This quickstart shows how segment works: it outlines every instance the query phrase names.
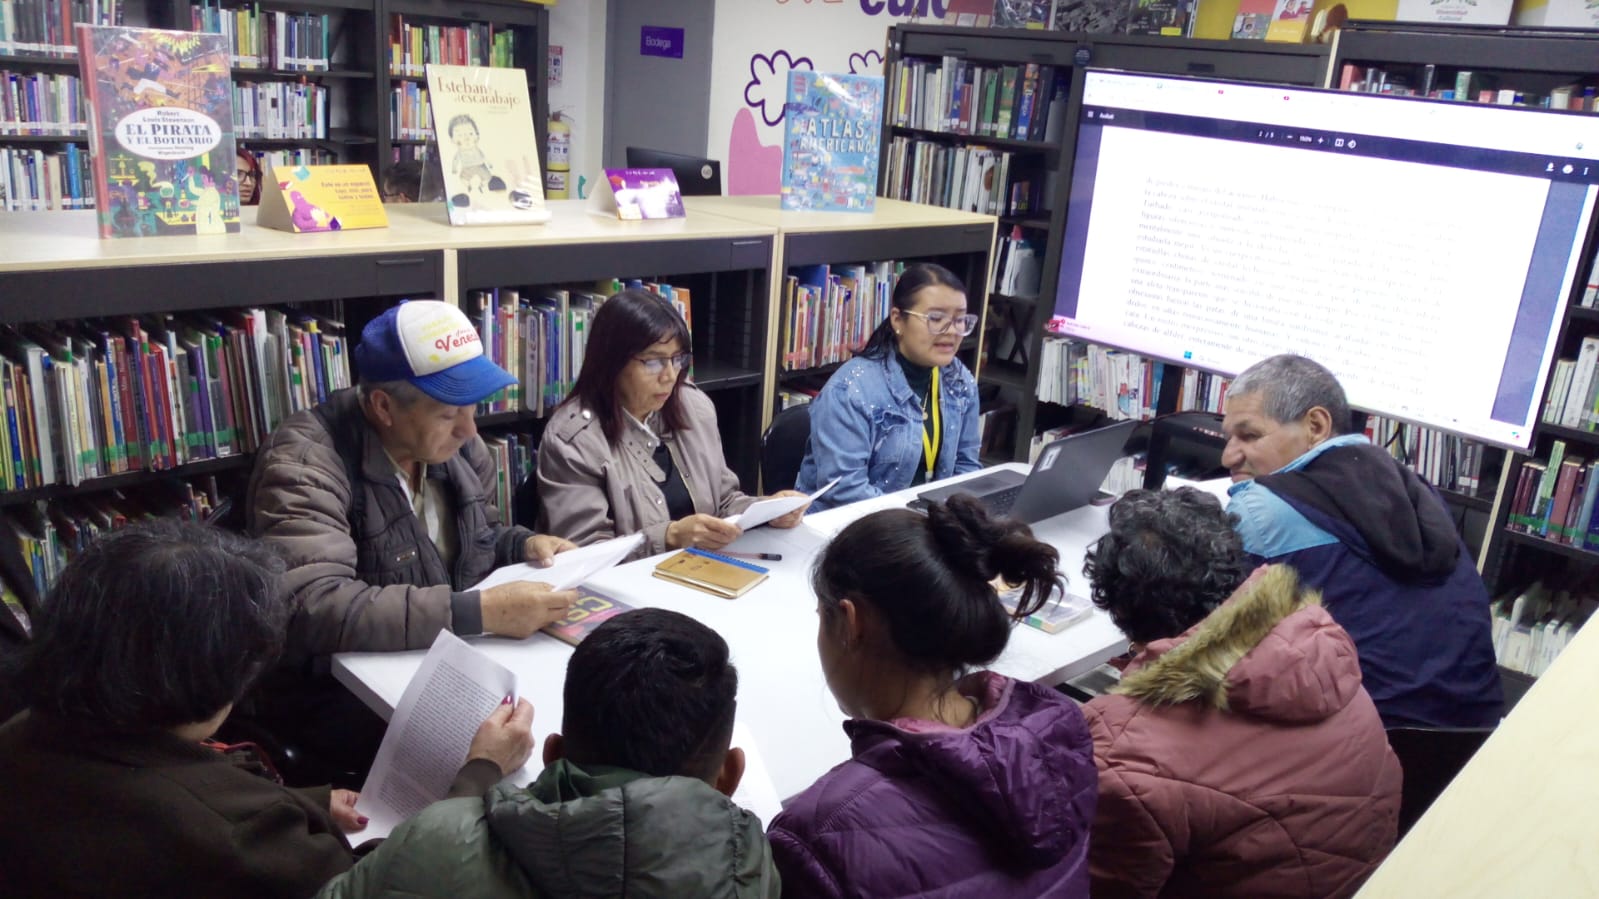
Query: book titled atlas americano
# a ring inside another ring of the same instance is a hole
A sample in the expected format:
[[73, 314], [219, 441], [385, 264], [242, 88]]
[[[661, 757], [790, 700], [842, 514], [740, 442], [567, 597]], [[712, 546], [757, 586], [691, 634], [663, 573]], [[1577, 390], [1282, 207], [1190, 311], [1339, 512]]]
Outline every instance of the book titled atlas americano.
[[878, 171], [884, 80], [879, 76], [822, 74], [805, 70], [792, 70], [788, 77], [781, 198], [782, 209], [869, 212], [874, 208]]
[[238, 232], [240, 226], [228, 40], [222, 35], [138, 28], [79, 25], [77, 33], [81, 78], [88, 100], [95, 195], [100, 236], [110, 238]]
[[526, 73], [522, 69], [474, 66], [427, 65], [426, 69], [430, 104], [445, 192], [451, 225], [542, 223], [548, 220]]

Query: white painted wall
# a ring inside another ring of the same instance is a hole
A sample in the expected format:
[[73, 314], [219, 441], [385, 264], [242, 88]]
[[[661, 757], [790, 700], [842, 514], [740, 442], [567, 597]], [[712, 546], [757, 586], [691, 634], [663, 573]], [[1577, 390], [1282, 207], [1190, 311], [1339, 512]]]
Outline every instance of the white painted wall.
[[785, 73], [795, 67], [830, 73], [882, 74], [882, 57], [889, 25], [918, 18], [936, 20], [942, 15], [942, 0], [717, 0], [713, 45], [708, 157], [723, 160], [724, 183], [728, 194], [777, 194], [781, 170], [782, 110], [786, 90]]
[[551, 115], [561, 110], [571, 122], [571, 170], [569, 196], [575, 200], [581, 177], [590, 188], [601, 173], [605, 101], [606, 0], [562, 0], [550, 9], [550, 45], [562, 47], [564, 68], [562, 85], [549, 87], [549, 104]]

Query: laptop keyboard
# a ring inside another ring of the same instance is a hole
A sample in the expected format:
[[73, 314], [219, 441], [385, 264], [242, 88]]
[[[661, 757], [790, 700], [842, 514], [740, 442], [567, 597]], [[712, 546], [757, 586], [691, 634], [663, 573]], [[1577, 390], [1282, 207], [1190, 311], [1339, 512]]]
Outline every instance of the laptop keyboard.
[[1020, 484], [989, 495], [985, 499], [985, 503], [992, 512], [1001, 515], [1008, 514], [1014, 505], [1023, 485]]

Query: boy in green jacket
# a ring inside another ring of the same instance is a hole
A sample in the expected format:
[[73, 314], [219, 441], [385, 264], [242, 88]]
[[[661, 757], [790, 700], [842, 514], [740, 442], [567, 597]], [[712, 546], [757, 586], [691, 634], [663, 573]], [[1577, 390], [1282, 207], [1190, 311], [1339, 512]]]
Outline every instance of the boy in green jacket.
[[569, 661], [564, 691], [563, 733], [550, 735], [544, 746], [545, 771], [527, 788], [498, 785], [482, 797], [439, 801], [408, 822], [354, 868], [330, 882], [318, 895], [332, 899], [402, 895], [472, 899], [476, 897], [606, 895], [635, 897], [777, 897], [781, 889], [759, 818], [729, 801], [744, 771], [744, 752], [730, 746], [738, 678], [725, 641], [709, 628], [677, 612], [640, 608], [603, 623], [580, 644]]

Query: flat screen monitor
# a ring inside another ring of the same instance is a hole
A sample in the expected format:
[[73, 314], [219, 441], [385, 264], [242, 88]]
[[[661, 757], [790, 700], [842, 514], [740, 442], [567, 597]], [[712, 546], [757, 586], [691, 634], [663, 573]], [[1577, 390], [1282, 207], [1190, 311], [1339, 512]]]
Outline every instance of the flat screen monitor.
[[1230, 376], [1276, 352], [1295, 352], [1314, 358], [1337, 374], [1355, 407], [1512, 448], [1526, 449], [1554, 356], [1564, 306], [1587, 269], [1583, 255], [1599, 191], [1599, 117], [1519, 108], [1089, 70], [1081, 104], [1051, 331]]
[[673, 170], [682, 196], [719, 196], [723, 194], [719, 161], [705, 158], [639, 147], [626, 147], [627, 166], [631, 168], [664, 168]]

